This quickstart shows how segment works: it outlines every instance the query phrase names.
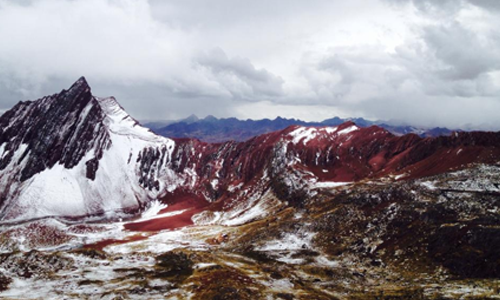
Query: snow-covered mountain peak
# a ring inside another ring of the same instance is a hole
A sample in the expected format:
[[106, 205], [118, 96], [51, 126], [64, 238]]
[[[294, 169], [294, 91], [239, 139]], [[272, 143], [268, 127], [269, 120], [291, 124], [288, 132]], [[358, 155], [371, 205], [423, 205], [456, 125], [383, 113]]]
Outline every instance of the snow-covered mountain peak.
[[148, 141], [167, 142], [169, 139], [154, 134], [151, 130], [140, 125], [140, 123], [127, 113], [114, 97], [99, 98], [95, 97], [100, 106], [105, 116], [104, 123], [110, 132], [119, 135], [128, 135], [132, 137]]
[[500, 135], [491, 133], [470, 133], [434, 139], [422, 139], [415, 135], [398, 137], [379, 127], [358, 127], [352, 122], [346, 122], [334, 127], [306, 127], [292, 126], [253, 138], [245, 142], [232, 142], [210, 144], [190, 139], [171, 139], [158, 136], [142, 126], [124, 110], [114, 97], [98, 98], [93, 96], [85, 79], [81, 78], [66, 91], [34, 101], [21, 102], [0, 117], [0, 217], [0, 221], [25, 220], [50, 216], [71, 217], [94, 215], [108, 215], [112, 212], [132, 211], [136, 212], [154, 199], [170, 205], [193, 206], [191, 211], [183, 216], [183, 224], [190, 224], [192, 216], [205, 208], [218, 212], [223, 208], [226, 220], [240, 216], [245, 220], [270, 212], [264, 207], [277, 207], [281, 200], [300, 206], [320, 188], [337, 186], [342, 183], [406, 173], [416, 176], [433, 175], [474, 162], [497, 162]]
[[[113, 97], [105, 98], [95, 98], [85, 78], [81, 77], [68, 89], [57, 94], [34, 101], [21, 102], [12, 109], [0, 117], [0, 185], [5, 188], [0, 189], [0, 214], [2, 220], [14, 220], [38, 218], [48, 216], [77, 216], [136, 208], [161, 192], [159, 184], [155, 185], [162, 172], [145, 175], [144, 170], [151, 157], [151, 153], [163, 153], [162, 162], [166, 163], [176, 145], [172, 140], [158, 136], [138, 124], [136, 120], [129, 116]], [[154, 191], [150, 186], [159, 186]]]

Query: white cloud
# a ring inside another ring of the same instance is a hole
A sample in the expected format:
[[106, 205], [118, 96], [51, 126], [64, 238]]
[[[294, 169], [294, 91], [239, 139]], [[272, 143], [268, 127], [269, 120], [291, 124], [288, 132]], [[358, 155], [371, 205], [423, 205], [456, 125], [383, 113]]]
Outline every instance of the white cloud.
[[[178, 44], [186, 45], [190, 50], [191, 37], [186, 33], [172, 29], [154, 20], [150, 14], [150, 8], [147, 2], [131, 0], [111, 1], [90, 0], [82, 1], [43, 0], [34, 2], [28, 6], [22, 6], [3, 1], [0, 11], [0, 38], [7, 43], [0, 49], [0, 56], [3, 64], [8, 64], [11, 69], [25, 77], [75, 76], [75, 74], [84, 74], [97, 80], [114, 80], [129, 81], [140, 80], [159, 81], [165, 74], [165, 68], [176, 68], [183, 69], [186, 59], [186, 50], [179, 49]], [[167, 81], [173, 78], [163, 78]]]
[[411, 124], [457, 127], [469, 124], [478, 128], [500, 128], [500, 122], [493, 112], [500, 110], [500, 56], [496, 50], [500, 45], [500, 21], [497, 1], [455, 0], [427, 0], [337, 1], [317, 0], [306, 2], [295, 0], [285, 2], [276, 0], [246, 2], [227, 0], [204, 1], [114, 0], [54, 0], [22, 1], [0, 0], [0, 109], [10, 108], [17, 100], [34, 99], [67, 87], [81, 75], [86, 76], [95, 94], [100, 96], [115, 95], [135, 117], [152, 119], [184, 117], [188, 114], [248, 117], [300, 117], [307, 120], [332, 117], [336, 114], [377, 119], [399, 119]]
[[257, 100], [265, 100], [270, 97], [277, 97], [283, 95], [283, 80], [279, 77], [271, 73], [264, 69], [256, 69], [249, 59], [240, 57], [228, 58], [222, 49], [216, 48], [202, 54], [196, 61], [204, 71], [208, 71], [208, 77], [215, 81], [226, 89], [234, 97], [238, 99]]

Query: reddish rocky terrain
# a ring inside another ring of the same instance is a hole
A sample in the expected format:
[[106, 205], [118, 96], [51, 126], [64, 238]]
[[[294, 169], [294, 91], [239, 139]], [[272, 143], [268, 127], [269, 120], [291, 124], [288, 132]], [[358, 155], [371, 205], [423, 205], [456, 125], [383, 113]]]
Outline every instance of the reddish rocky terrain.
[[[6, 290], [0, 297], [21, 298], [16, 292], [24, 286], [36, 287], [39, 279], [48, 283], [52, 290], [41, 289], [43, 296], [68, 295], [79, 297], [57, 283], [61, 278], [85, 295], [94, 290], [108, 298], [134, 294], [134, 298], [186, 297], [199, 299], [295, 299], [354, 299], [368, 295], [381, 298], [389, 290], [398, 300], [414, 293], [418, 298], [449, 299], [458, 289], [472, 289], [480, 299], [494, 293], [500, 274], [500, 261], [496, 249], [500, 244], [499, 192], [500, 132], [459, 132], [446, 136], [422, 138], [414, 134], [398, 136], [378, 126], [364, 127], [348, 122], [335, 126], [310, 127], [294, 126], [254, 137], [242, 142], [207, 143], [194, 139], [160, 137], [143, 127], [123, 110], [115, 98], [94, 98], [85, 79], [81, 78], [68, 90], [34, 101], [21, 102], [0, 117], [0, 250], [0, 290]], [[79, 268], [86, 270], [72, 278], [66, 272]], [[445, 286], [443, 292], [435, 288], [436, 283]], [[61, 271], [52, 270], [51, 260]]]

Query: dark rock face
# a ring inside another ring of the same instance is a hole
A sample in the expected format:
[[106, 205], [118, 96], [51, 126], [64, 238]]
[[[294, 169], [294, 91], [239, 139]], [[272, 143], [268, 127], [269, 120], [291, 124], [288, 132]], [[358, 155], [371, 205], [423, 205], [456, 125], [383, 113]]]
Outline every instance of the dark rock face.
[[86, 162], [86, 177], [92, 180], [95, 180], [96, 176], [96, 173], [99, 165], [99, 161], [97, 157], [96, 157], [92, 159], [91, 159]]
[[0, 273], [0, 292], [8, 289], [9, 285], [12, 283], [12, 279]]
[[433, 259], [439, 262], [456, 274], [464, 278], [500, 278], [500, 254], [498, 250], [500, 246], [500, 229], [493, 227], [486, 227], [479, 225], [457, 226], [448, 226], [440, 228], [437, 231], [432, 237], [429, 246], [429, 252]]
[[[20, 102], [13, 108], [0, 117], [0, 145], [5, 144], [5, 150], [9, 152], [0, 160], [0, 170], [4, 169], [11, 163], [14, 153], [23, 144], [27, 145], [21, 157], [15, 163], [19, 164], [26, 158], [27, 160], [18, 180], [24, 181], [30, 178], [35, 174], [52, 167], [57, 163], [63, 164], [67, 168], [71, 168], [78, 164], [85, 154], [92, 149], [96, 150], [95, 156], [98, 160], [102, 155], [102, 151], [109, 146], [109, 138], [102, 125], [104, 116], [97, 102], [90, 92], [90, 88], [82, 76], [69, 90], [64, 90], [60, 93], [34, 101]], [[89, 178], [94, 178], [98, 163], [92, 163], [93, 172], [88, 172]]]
[[159, 190], [159, 183], [156, 174], [161, 171], [162, 168], [165, 168], [165, 164], [168, 163], [168, 159], [166, 156], [167, 149], [164, 147], [160, 148], [162, 149], [149, 147], [143, 150], [140, 154], [138, 158], [140, 173], [139, 184], [145, 188], [150, 190], [154, 189]]
[[173, 251], [162, 254], [156, 257], [156, 265], [158, 269], [158, 276], [164, 278], [169, 278], [170, 280], [179, 282], [182, 281], [188, 277], [193, 273], [193, 262], [186, 253], [179, 251]]

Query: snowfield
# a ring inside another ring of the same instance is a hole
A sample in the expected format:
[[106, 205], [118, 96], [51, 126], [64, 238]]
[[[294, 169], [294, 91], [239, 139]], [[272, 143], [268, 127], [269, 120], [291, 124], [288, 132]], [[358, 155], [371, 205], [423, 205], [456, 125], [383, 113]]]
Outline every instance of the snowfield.
[[[148, 129], [141, 126], [124, 111], [112, 96], [111, 98], [96, 98], [105, 115], [103, 123], [106, 131], [109, 136], [109, 147], [103, 151], [103, 156], [99, 161], [97, 171], [93, 180], [86, 177], [87, 168], [86, 163], [95, 157], [95, 151], [89, 151], [75, 167], [69, 169], [60, 164], [45, 170], [21, 184], [17, 189], [18, 196], [17, 201], [7, 208], [3, 215], [3, 221], [17, 221], [41, 218], [51, 216], [69, 216], [73, 217], [97, 214], [118, 212], [136, 209], [154, 199], [158, 198], [167, 188], [166, 183], [175, 180], [160, 180], [159, 190], [148, 190], [139, 185], [141, 172], [137, 160], [145, 149], [160, 149], [165, 151], [164, 160], [158, 163], [166, 165], [171, 161], [171, 155], [175, 147], [175, 142], [169, 139], [155, 135]], [[21, 169], [23, 164], [15, 165], [16, 158], [21, 157], [25, 151], [27, 145], [22, 145], [16, 152], [10, 168], [12, 173], [16, 169]], [[154, 175], [159, 179], [173, 175], [166, 167]], [[95, 102], [90, 102], [87, 106], [94, 106]]]

